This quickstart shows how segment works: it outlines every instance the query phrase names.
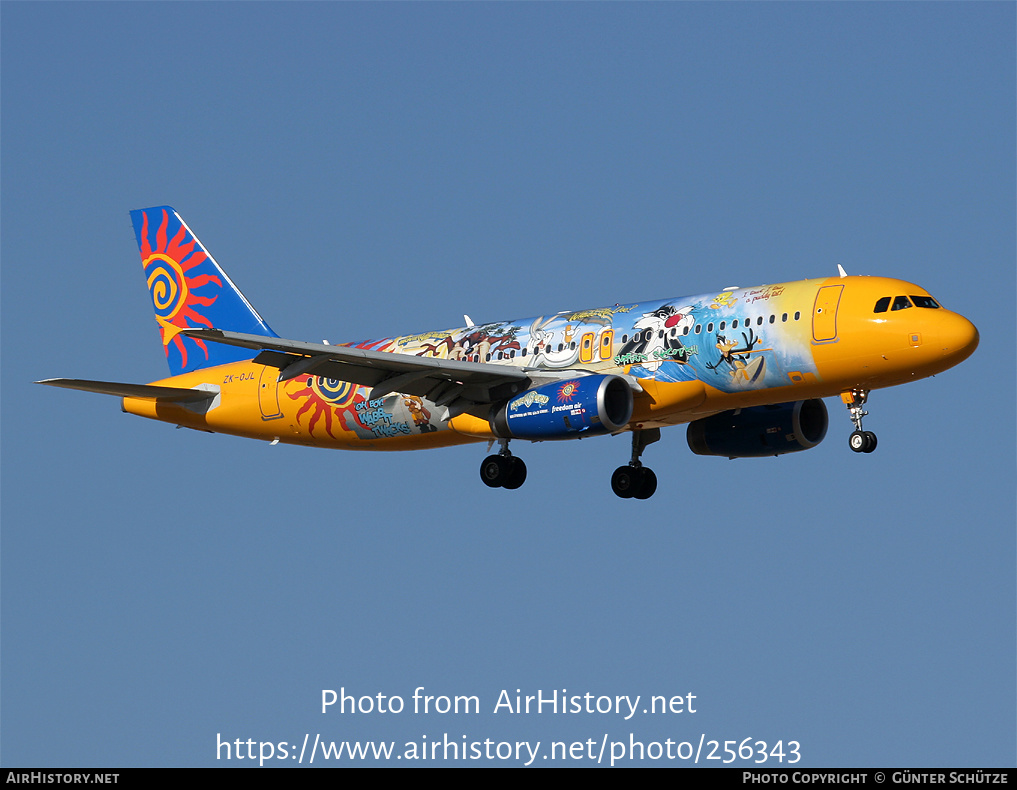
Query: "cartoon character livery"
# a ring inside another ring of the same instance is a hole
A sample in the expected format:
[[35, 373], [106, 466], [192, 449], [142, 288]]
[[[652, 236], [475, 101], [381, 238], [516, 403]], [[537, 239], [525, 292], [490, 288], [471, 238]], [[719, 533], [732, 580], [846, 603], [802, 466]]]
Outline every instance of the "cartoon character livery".
[[645, 314], [634, 324], [631, 338], [623, 346], [620, 353], [622, 359], [637, 358], [640, 366], [648, 370], [656, 371], [665, 360], [688, 363], [688, 353], [683, 344], [682, 339], [694, 324], [692, 307], [677, 308], [673, 305], [667, 304]]
[[511, 440], [544, 441], [630, 432], [631, 460], [614, 471], [610, 485], [619, 497], [645, 499], [655, 493], [657, 477], [639, 460], [646, 447], [660, 438], [660, 428], [687, 423], [687, 441], [693, 453], [734, 458], [770, 456], [809, 449], [823, 440], [829, 423], [823, 397], [841, 397], [853, 425], [848, 444], [855, 452], [872, 452], [877, 437], [862, 427], [869, 392], [940, 373], [966, 359], [978, 345], [978, 330], [964, 317], [946, 309], [918, 285], [883, 277], [840, 276], [578, 311], [464, 327], [341, 345], [308, 343], [280, 338], [259, 315], [172, 208], [158, 207], [131, 212], [144, 272], [171, 376], [146, 385], [73, 379], [50, 379], [38, 383], [119, 396], [126, 412], [200, 430], [308, 446], [371, 450], [408, 450], [496, 440], [501, 449], [481, 463], [482, 482], [491, 487], [518, 488], [526, 480], [526, 465], [508, 450]]

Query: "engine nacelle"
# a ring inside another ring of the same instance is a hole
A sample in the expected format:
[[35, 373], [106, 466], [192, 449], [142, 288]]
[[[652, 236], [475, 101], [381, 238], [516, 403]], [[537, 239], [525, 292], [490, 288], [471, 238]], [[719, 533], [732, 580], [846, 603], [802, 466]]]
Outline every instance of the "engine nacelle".
[[629, 384], [622, 378], [612, 375], [590, 375], [563, 380], [531, 389], [496, 408], [490, 420], [492, 429], [498, 437], [537, 440], [570, 439], [619, 431], [626, 426], [631, 418], [633, 409], [633, 395]]
[[711, 455], [731, 458], [773, 456], [812, 448], [824, 439], [828, 426], [828, 412], [821, 398], [791, 403], [759, 406], [724, 412], [690, 423], [687, 430], [689, 448], [698, 455]]

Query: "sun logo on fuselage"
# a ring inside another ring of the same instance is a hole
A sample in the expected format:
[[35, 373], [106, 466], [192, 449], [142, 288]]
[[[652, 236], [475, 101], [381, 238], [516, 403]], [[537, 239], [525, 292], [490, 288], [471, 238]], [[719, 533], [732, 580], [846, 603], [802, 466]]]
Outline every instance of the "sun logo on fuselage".
[[[181, 356], [181, 367], [186, 368], [188, 353], [181, 330], [197, 324], [212, 328], [212, 322], [194, 308], [212, 306], [218, 295], [204, 296], [197, 294], [196, 290], [212, 284], [218, 288], [222, 287], [221, 279], [214, 274], [192, 272], [208, 259], [208, 255], [198, 246], [197, 241], [182, 224], [172, 239], [168, 238], [169, 214], [163, 209], [161, 223], [155, 234], [154, 245], [149, 235], [149, 216], [147, 212], [143, 215], [139, 244], [146, 278], [160, 330], [165, 353], [168, 358], [170, 342], [177, 348]], [[188, 338], [203, 350], [208, 360], [208, 348], [201, 339]]]
[[295, 401], [305, 397], [306, 401], [297, 413], [296, 417], [298, 424], [305, 413], [310, 413], [307, 429], [311, 436], [320, 419], [324, 422], [325, 432], [334, 439], [338, 438], [332, 433], [334, 410], [342, 411], [354, 404], [358, 390], [358, 385], [333, 379], [311, 376], [293, 381], [303, 384], [302, 388], [287, 395]]

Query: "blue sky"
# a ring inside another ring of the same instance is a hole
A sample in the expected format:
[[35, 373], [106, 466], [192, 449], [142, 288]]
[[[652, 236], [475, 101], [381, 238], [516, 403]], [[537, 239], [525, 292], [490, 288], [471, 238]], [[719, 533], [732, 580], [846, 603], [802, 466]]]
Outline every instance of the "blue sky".
[[[1013, 324], [1015, 285], [1015, 5], [1008, 3], [307, 4], [5, 3], [0, 7], [2, 220], [2, 761], [5, 766], [216, 766], [216, 738], [291, 743], [311, 739], [526, 741], [644, 740], [799, 741], [802, 766], [998, 766], [1015, 764], [1015, 438]], [[627, 438], [514, 446], [530, 469], [520, 491], [488, 490], [477, 477], [484, 445], [413, 454], [330, 453], [197, 433], [121, 414], [116, 399], [31, 385], [56, 376], [143, 382], [166, 376], [127, 211], [172, 204], [278, 333], [294, 339], [347, 341], [499, 319], [835, 274], [838, 262], [850, 272], [916, 281], [979, 326], [982, 345], [967, 363], [931, 379], [872, 394], [866, 426], [881, 438], [872, 456], [849, 452], [847, 412], [832, 399], [830, 434], [817, 449], [776, 459], [730, 461], [691, 455], [682, 428], [670, 429], [644, 456], [661, 483], [649, 502], [620, 501], [609, 490], [610, 472], [629, 457]], [[696, 695], [696, 714], [494, 714], [500, 690], [603, 695]], [[321, 689], [410, 697], [419, 685], [434, 695], [477, 695], [479, 714], [321, 714]]]

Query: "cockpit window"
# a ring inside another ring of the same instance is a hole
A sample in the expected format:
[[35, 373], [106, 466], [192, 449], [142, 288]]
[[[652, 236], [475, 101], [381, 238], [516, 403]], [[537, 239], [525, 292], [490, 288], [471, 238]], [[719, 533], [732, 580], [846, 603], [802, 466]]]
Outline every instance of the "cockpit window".
[[911, 295], [911, 299], [917, 307], [924, 308], [938, 308], [941, 306], [930, 296], [917, 296]]
[[879, 299], [876, 303], [873, 312], [876, 313], [886, 312], [890, 304], [891, 298], [887, 296]]
[[895, 311], [912, 307], [911, 303], [907, 296], [896, 296], [893, 301], [891, 310]]

